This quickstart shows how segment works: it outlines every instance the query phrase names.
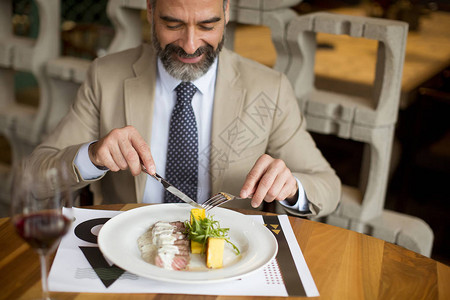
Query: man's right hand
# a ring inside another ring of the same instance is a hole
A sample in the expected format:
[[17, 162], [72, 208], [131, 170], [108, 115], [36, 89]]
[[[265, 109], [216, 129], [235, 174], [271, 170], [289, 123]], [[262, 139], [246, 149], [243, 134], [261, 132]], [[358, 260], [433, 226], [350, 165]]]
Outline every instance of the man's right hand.
[[151, 153], [150, 148], [136, 129], [132, 126], [127, 126], [122, 128], [114, 129], [107, 135], [98, 141], [90, 145], [89, 150], [89, 157], [93, 164], [99, 167], [105, 167], [114, 172], [121, 170], [125, 170], [129, 168], [133, 176], [140, 174], [141, 170], [141, 162], [151, 174], [155, 174], [155, 165]]

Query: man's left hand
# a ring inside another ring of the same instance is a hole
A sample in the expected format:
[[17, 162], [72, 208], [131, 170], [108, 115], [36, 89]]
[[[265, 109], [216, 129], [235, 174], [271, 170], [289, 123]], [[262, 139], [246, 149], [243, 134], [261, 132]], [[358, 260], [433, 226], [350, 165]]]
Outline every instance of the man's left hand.
[[273, 158], [269, 155], [263, 154], [257, 161], [246, 177], [246, 180], [240, 193], [240, 197], [243, 198], [252, 197], [251, 205], [254, 207], [258, 207], [262, 202], [262, 201], [271, 202], [275, 200], [280, 201], [285, 200], [294, 200], [298, 190], [297, 181], [283, 160]]

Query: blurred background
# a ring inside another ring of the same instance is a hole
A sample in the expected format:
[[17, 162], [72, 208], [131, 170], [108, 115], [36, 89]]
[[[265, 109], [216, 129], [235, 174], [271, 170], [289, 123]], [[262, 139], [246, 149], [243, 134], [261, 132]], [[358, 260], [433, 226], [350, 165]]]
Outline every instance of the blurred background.
[[[358, 11], [367, 16], [406, 21], [409, 25], [408, 43], [424, 35], [438, 35], [432, 45], [421, 54], [406, 52], [404, 76], [409, 76], [413, 82], [401, 98], [392, 152], [388, 184], [384, 208], [421, 218], [430, 226], [434, 233], [432, 258], [450, 265], [450, 237], [449, 224], [450, 193], [448, 187], [450, 176], [450, 75], [450, 1], [390, 1], [386, 0], [372, 1], [349, 0], [345, 1], [328, 1], [308, 0], [291, 7], [299, 15], [322, 11], [344, 13]], [[115, 28], [107, 13], [108, 0], [61, 0], [60, 5], [60, 55], [80, 58], [88, 63], [96, 57], [105, 55], [115, 35]], [[351, 186], [359, 185], [364, 143], [312, 132], [314, 139], [343, 182]], [[264, 26], [236, 24], [233, 48], [240, 54], [272, 67], [278, 55], [271, 40], [270, 28]], [[12, 22], [11, 27], [15, 36], [30, 38], [38, 38], [40, 26], [37, 3], [31, 0], [11, 0]], [[42, 96], [39, 81], [33, 73], [16, 68], [13, 83], [16, 102], [23, 106], [38, 107]], [[359, 73], [350, 67], [356, 65], [365, 70], [374, 70], [375, 59], [361, 62], [355, 55], [350, 61], [338, 61], [332, 65], [316, 66], [315, 73], [328, 72], [335, 76], [354, 80], [351, 86], [343, 84], [342, 89], [363, 89]], [[4, 134], [0, 134], [0, 171], [10, 168], [15, 154], [9, 138]], [[335, 49], [336, 41], [324, 35], [318, 38], [318, 58], [325, 57]], [[150, 29], [145, 20], [145, 12], [141, 11], [140, 16], [142, 23], [142, 41], [150, 41]], [[316, 84], [327, 86], [327, 76], [316, 77]], [[437, 12], [446, 22], [429, 23]], [[351, 42], [351, 48], [367, 47], [357, 39]], [[7, 215], [7, 205], [4, 201], [0, 210], [0, 218]], [[376, 53], [376, 45], [369, 45], [371, 52]], [[430, 71], [426, 68], [433, 65]]]

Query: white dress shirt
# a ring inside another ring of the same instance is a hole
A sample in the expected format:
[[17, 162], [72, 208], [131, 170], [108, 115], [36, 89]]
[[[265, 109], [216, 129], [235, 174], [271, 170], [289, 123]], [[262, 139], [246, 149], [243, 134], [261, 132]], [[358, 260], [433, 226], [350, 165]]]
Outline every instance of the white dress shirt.
[[[199, 159], [198, 184], [199, 184], [197, 197], [200, 203], [207, 200], [210, 196], [209, 162], [210, 162], [209, 152], [211, 140], [211, 135], [213, 108], [217, 67], [217, 58], [213, 64], [205, 75], [192, 82], [198, 89], [192, 100], [192, 104], [196, 119], [198, 131]], [[167, 72], [158, 58], [157, 71], [157, 77], [155, 89], [154, 106], [150, 144], [151, 152], [156, 166], [156, 170], [163, 178], [165, 175], [165, 170], [170, 120], [172, 112], [176, 102], [176, 93], [175, 89], [181, 81], [172, 77]], [[81, 147], [74, 161], [82, 177], [86, 180], [98, 178], [107, 171], [98, 169], [89, 159], [88, 148], [92, 142], [86, 144]], [[146, 182], [144, 194], [142, 203], [164, 203], [164, 190], [161, 184], [149, 176]], [[286, 201], [280, 201], [284, 206], [302, 211], [308, 211], [308, 202], [302, 185], [297, 178], [299, 190], [299, 198], [296, 204], [292, 206], [288, 205]]]

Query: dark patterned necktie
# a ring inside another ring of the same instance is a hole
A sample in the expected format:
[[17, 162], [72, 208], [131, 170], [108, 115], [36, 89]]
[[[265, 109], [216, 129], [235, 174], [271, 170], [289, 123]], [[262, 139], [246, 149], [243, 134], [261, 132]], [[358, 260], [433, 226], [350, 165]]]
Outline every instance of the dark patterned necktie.
[[[198, 134], [196, 121], [193, 109], [191, 103], [193, 97], [197, 89], [191, 82], [182, 82], [176, 87], [177, 97], [177, 101], [172, 113], [170, 123], [166, 167], [166, 177], [169, 182], [182, 191], [195, 201], [197, 200], [198, 172]], [[165, 202], [171, 203], [182, 201], [178, 198], [166, 191], [165, 194]]]

